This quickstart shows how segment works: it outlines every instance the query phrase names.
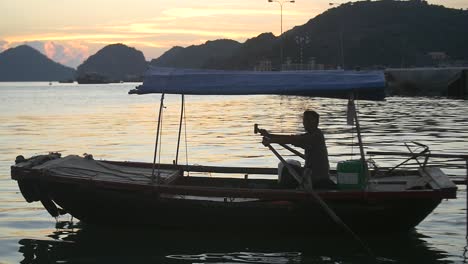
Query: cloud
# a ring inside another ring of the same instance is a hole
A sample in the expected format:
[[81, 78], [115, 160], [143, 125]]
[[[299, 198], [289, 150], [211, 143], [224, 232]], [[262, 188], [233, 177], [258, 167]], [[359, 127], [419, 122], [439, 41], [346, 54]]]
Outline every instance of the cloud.
[[78, 42], [67, 42], [62, 45], [55, 42], [45, 42], [44, 45], [45, 54], [53, 60], [65, 65], [76, 67], [84, 61], [89, 55], [89, 47]]
[[45, 55], [46, 55], [44, 47], [44, 42], [38, 41], [25, 41], [22, 43], [18, 43], [13, 42], [12, 44], [17, 44], [16, 46], [22, 44], [27, 45], [34, 48], [35, 49], [39, 51]]
[[10, 46], [16, 46], [24, 44], [32, 47], [39, 51], [45, 55], [50, 59], [57, 62], [67, 66], [76, 68], [79, 65], [89, 56], [90, 52], [90, 48], [86, 45], [79, 42], [75, 42], [71, 41], [61, 43], [50, 41], [28, 41], [21, 43], [11, 43]]
[[[170, 7], [159, 11], [157, 15], [135, 18], [123, 18], [116, 20], [107, 20], [102, 23], [70, 24], [61, 26], [47, 27], [42, 30], [26, 31], [18, 31], [2, 38], [10, 44], [14, 43], [18, 45], [25, 42], [37, 49], [53, 60], [69, 66], [75, 67], [90, 55], [105, 45], [116, 43], [122, 43], [136, 48], [142, 51], [147, 59], [156, 58], [164, 52], [174, 46], [185, 46], [202, 44], [208, 40], [223, 39], [231, 39], [242, 42], [263, 32], [274, 32], [279, 35], [279, 8], [275, 5], [254, 5], [247, 8], [243, 5], [237, 6], [232, 3], [228, 6], [210, 2], [210, 6], [186, 7]], [[289, 25], [301, 24], [304, 17], [310, 17], [310, 10], [286, 8], [283, 12], [283, 28], [287, 29]]]
[[2, 52], [7, 49], [9, 48], [8, 42], [4, 40], [0, 40], [0, 52]]
[[180, 28], [176, 27], [168, 28], [161, 25], [148, 23], [135, 23], [129, 25], [108, 27], [108, 31], [109, 30], [124, 32], [127, 34], [138, 34], [140, 39], [142, 36], [140, 35], [189, 35], [206, 37], [231, 38], [235, 39], [244, 38], [255, 33], [250, 31], [245, 29], [242, 31], [226, 31], [220, 28], [216, 29], [205, 25], [206, 28], [196, 27], [190, 27]]
[[[37, 34], [27, 35], [13, 36], [6, 39], [10, 42], [25, 42], [48, 41], [80, 41], [100, 39], [115, 39], [136, 38], [143, 37], [143, 35], [118, 34], [109, 34], [93, 33], [95, 34], [89, 33], [85, 34], [69, 32], [68, 34], [60, 33]], [[100, 29], [91, 29], [94, 31], [98, 31]]]
[[[229, 8], [173, 8], [165, 10], [162, 13], [166, 16], [166, 20], [168, 17], [175, 19], [181, 18], [202, 17], [225, 16], [227, 15], [232, 16], [237, 16], [239, 17], [265, 15], [277, 15], [278, 11], [276, 7], [275, 8], [263, 9], [251, 9]], [[283, 14], [290, 16], [302, 16], [305, 14], [303, 12], [292, 10], [284, 10]]]

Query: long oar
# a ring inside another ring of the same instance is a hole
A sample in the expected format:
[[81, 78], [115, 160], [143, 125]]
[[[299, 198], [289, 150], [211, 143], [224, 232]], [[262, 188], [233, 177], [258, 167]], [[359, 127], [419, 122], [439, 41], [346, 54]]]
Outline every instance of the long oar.
[[294, 154], [302, 158], [303, 159], [305, 159], [305, 155], [302, 153], [291, 147], [285, 144], [279, 143], [278, 143], [279, 145], [288, 150]]
[[[368, 246], [366, 245], [364, 241], [359, 238], [336, 214], [320, 197], [313, 189], [309, 188], [304, 188], [318, 203], [332, 219], [336, 223], [340, 226], [347, 232], [357, 241], [358, 241], [371, 257], [375, 259], [375, 256]], [[296, 171], [290, 164], [286, 162], [282, 156], [277, 152], [271, 144], [266, 145], [288, 170], [299, 183], [302, 184], [304, 183], [304, 178], [298, 175]], [[255, 127], [255, 132], [258, 132], [258, 126]]]

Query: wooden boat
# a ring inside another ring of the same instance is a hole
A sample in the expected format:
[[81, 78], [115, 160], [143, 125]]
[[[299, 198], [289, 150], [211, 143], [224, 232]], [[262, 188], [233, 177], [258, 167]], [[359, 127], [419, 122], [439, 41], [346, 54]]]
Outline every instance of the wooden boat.
[[[365, 177], [365, 183], [351, 185], [340, 182], [340, 178], [349, 175], [335, 170], [329, 171], [333, 179], [338, 182], [337, 188], [327, 189], [306, 189], [285, 180], [298, 178], [291, 165], [279, 156], [282, 166], [278, 168], [198, 166], [176, 164], [166, 164], [95, 160], [90, 156], [81, 157], [72, 155], [64, 157], [57, 153], [33, 157], [29, 159], [19, 156], [11, 169], [12, 179], [16, 180], [23, 195], [27, 202], [40, 201], [52, 216], [68, 213], [86, 223], [101, 224], [146, 224], [173, 228], [283, 231], [292, 232], [332, 232], [340, 230], [343, 222], [352, 230], [363, 232], [383, 232], [408, 231], [417, 225], [445, 199], [456, 198], [456, 187], [439, 168], [431, 167], [424, 162], [418, 170], [403, 170], [396, 168], [381, 170], [368, 168], [362, 147], [360, 133], [358, 133], [361, 150], [362, 173]], [[207, 177], [189, 176], [188, 172], [222, 173], [223, 177]], [[154, 161], [156, 161], [157, 145], [160, 128], [158, 124]], [[161, 98], [160, 112], [163, 108], [164, 91]], [[355, 125], [359, 128], [357, 115], [354, 115]], [[255, 174], [272, 177], [255, 178]], [[412, 158], [418, 158], [419, 154], [412, 154]], [[152, 91], [145, 87], [145, 93]], [[182, 107], [181, 120], [184, 112]]]
[[[12, 166], [12, 178], [16, 180], [25, 199], [29, 202], [40, 201], [53, 216], [58, 216], [61, 212], [54, 206], [56, 204], [75, 217], [85, 222], [100, 224], [152, 224], [165, 227], [180, 227], [222, 229], [256, 229], [325, 232], [336, 230], [337, 226], [326, 214], [309, 193], [300, 190], [283, 187], [277, 180], [244, 178], [192, 177], [183, 176], [186, 171], [196, 172], [231, 173], [248, 175], [255, 174], [277, 174], [277, 169], [272, 168], [220, 167], [172, 165], [161, 164], [161, 180], [159, 184], [151, 179], [152, 163], [107, 161], [97, 161], [76, 156], [61, 158], [55, 154], [43, 156], [39, 156]], [[438, 168], [425, 168], [426, 172], [417, 172], [404, 171], [405, 176], [396, 176], [377, 178], [371, 181], [366, 190], [316, 190], [317, 194], [335, 211], [338, 216], [354, 230], [377, 232], [407, 231], [419, 224], [442, 200], [456, 197], [456, 188]]]

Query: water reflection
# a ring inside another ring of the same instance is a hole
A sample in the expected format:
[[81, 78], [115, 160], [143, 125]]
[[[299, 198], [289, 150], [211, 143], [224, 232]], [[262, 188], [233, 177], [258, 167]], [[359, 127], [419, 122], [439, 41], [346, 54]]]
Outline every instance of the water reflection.
[[198, 263], [201, 261], [205, 263], [257, 263], [264, 264], [262, 263], [271, 264], [296, 263], [301, 263], [301, 252], [289, 252], [267, 253], [245, 252], [235, 252], [231, 253], [207, 253], [196, 255], [169, 255], [165, 257], [171, 259], [187, 261], [189, 263], [194, 261]]
[[82, 226], [68, 222], [60, 222], [60, 228], [51, 234], [47, 240], [23, 239], [19, 241], [20, 247], [19, 251], [23, 256], [21, 263], [48, 263], [53, 262], [76, 263], [111, 263], [150, 262], [159, 263], [341, 263], [449, 263], [446, 259], [448, 253], [431, 247], [425, 242], [427, 238], [416, 232], [403, 235], [387, 235], [383, 238], [379, 236], [363, 237], [377, 257], [376, 261], [372, 259], [347, 236], [311, 236], [291, 235], [283, 233], [273, 233], [257, 234], [224, 232], [218, 233], [205, 232], [201, 233], [185, 230], [162, 230], [154, 228], [126, 228]]
[[[289, 237], [285, 234], [248, 235], [244, 234], [199, 234], [187, 232], [138, 229], [97, 229], [65, 224], [54, 232], [50, 231], [54, 222], [40, 205], [25, 203], [15, 183], [10, 180], [9, 167], [17, 155], [29, 156], [50, 151], [61, 151], [64, 155], [90, 153], [97, 159], [152, 161], [156, 115], [159, 99], [158, 95], [128, 96], [127, 91], [136, 85], [126, 84], [81, 86], [77, 85], [9, 84], [0, 83], [0, 216], [0, 258], [15, 260], [20, 257], [27, 263], [62, 261], [67, 262], [137, 262], [187, 263], [252, 261], [257, 259], [309, 263], [362, 263], [365, 259], [360, 249], [345, 237]], [[253, 134], [253, 124], [257, 123], [273, 132], [295, 133], [301, 131], [302, 113], [305, 109], [316, 109], [321, 115], [321, 127], [325, 133], [332, 168], [339, 161], [351, 158], [359, 153], [353, 129], [346, 125], [346, 100], [299, 97], [261, 96], [186, 96], [188, 153], [182, 144], [180, 163], [185, 162], [206, 165], [247, 166], [277, 166], [278, 160], [259, 143], [261, 139]], [[384, 102], [358, 102], [364, 141], [366, 150], [405, 151], [402, 141], [416, 141], [429, 145], [434, 152], [468, 152], [468, 101], [451, 100], [440, 98], [415, 98], [393, 97]], [[465, 193], [463, 189], [459, 199], [446, 201], [418, 227], [418, 231], [431, 237], [423, 237], [417, 233], [404, 237], [384, 237], [366, 238], [380, 261], [415, 263], [439, 263], [460, 261], [465, 241], [463, 232], [465, 217]], [[175, 152], [180, 100], [179, 96], [167, 96], [164, 118], [162, 161], [170, 164], [175, 156]], [[379, 160], [379, 166], [398, 165], [398, 160]], [[454, 167], [452, 172], [464, 175], [464, 168]], [[21, 256], [16, 255], [19, 239]], [[176, 256], [188, 257], [196, 260], [180, 259]]]

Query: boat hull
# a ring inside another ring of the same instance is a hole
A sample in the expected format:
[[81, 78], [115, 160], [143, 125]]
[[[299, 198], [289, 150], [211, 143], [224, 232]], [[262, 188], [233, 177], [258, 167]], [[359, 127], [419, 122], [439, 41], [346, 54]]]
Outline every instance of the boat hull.
[[[85, 185], [50, 182], [35, 182], [39, 192], [44, 194], [64, 210], [85, 223], [103, 225], [153, 225], [166, 228], [179, 228], [221, 230], [225, 229], [236, 230], [292, 231], [320, 233], [337, 232], [341, 229], [312, 198], [287, 200], [283, 199], [273, 199], [238, 202], [232, 201], [233, 197], [217, 197], [219, 201], [199, 199], [188, 199], [183, 195], [166, 195], [156, 190], [146, 190], [141, 191], [102, 187], [91, 184]], [[417, 225], [439, 205], [441, 198], [428, 196], [414, 197], [410, 199], [404, 197], [378, 197], [351, 199], [326, 198], [321, 196], [331, 209], [352, 229], [359, 232], [383, 233], [388, 232], [407, 232]]]
[[[166, 228], [224, 230], [275, 231], [324, 233], [340, 231], [340, 226], [332, 218], [327, 206], [354, 231], [376, 233], [405, 232], [415, 227], [440, 204], [442, 199], [456, 198], [456, 186], [439, 170], [427, 168], [420, 177], [411, 173], [400, 178], [390, 177], [370, 182], [365, 189], [321, 189], [307, 190], [285, 186], [273, 177], [277, 170], [269, 168], [224, 167], [158, 164], [157, 177], [153, 173], [152, 164], [135, 162], [97, 161], [89, 157], [68, 156], [62, 159], [57, 153], [28, 159], [17, 157], [17, 164], [11, 167], [12, 179], [17, 181], [22, 194], [27, 202], [40, 201], [48, 212], [55, 217], [67, 212], [85, 223], [103, 225], [151, 225]], [[188, 172], [242, 173], [244, 178], [220, 177], [200, 177], [188, 176]], [[248, 174], [261, 174], [270, 175], [269, 179], [248, 178]]]

